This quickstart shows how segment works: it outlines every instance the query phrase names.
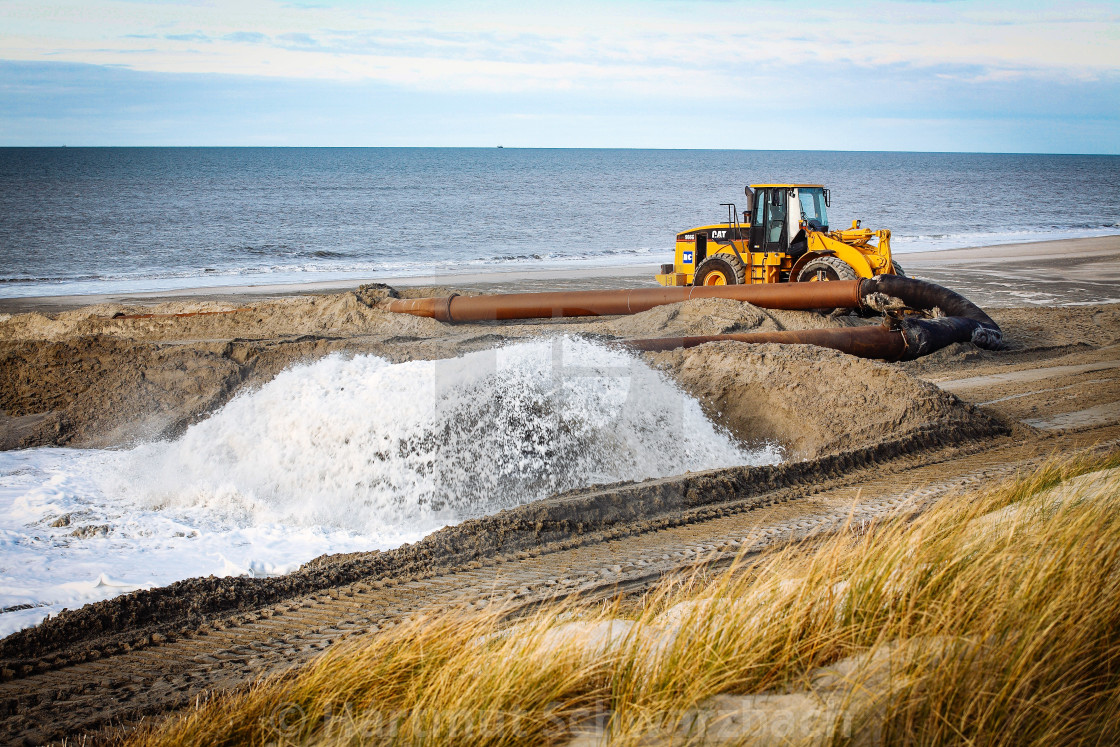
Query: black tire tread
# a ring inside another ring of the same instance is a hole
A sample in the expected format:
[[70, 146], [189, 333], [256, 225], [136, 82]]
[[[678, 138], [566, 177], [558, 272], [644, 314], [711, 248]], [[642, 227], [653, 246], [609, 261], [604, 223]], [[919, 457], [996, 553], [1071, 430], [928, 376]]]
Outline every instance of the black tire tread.
[[845, 262], [839, 258], [834, 256], [825, 256], [814, 259], [805, 265], [799, 273], [798, 278], [799, 282], [807, 282], [801, 279], [809, 272], [815, 272], [820, 265], [824, 265], [836, 273], [838, 280], [856, 280], [858, 276], [853, 268]]
[[694, 276], [694, 285], [701, 285], [708, 268], [716, 266], [722, 262], [731, 272], [735, 279], [735, 284], [745, 284], [747, 280], [747, 269], [744, 263], [734, 254], [724, 253], [710, 255], [700, 264]]

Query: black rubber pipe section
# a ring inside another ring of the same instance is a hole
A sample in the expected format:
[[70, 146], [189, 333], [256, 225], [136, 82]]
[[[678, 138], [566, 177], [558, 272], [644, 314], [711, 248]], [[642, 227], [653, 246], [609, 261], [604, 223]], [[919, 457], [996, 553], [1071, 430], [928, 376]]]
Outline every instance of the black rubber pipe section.
[[923, 355], [956, 342], [971, 342], [982, 348], [994, 350], [1002, 348], [1002, 330], [991, 317], [971, 301], [954, 291], [929, 282], [892, 275], [882, 275], [861, 281], [860, 296], [864, 309], [883, 311], [884, 302], [890, 299], [897, 299], [907, 308], [933, 314], [935, 318], [926, 320], [912, 320], [904, 317], [903, 330], [909, 329], [913, 344], [923, 347], [936, 346], [918, 355]]

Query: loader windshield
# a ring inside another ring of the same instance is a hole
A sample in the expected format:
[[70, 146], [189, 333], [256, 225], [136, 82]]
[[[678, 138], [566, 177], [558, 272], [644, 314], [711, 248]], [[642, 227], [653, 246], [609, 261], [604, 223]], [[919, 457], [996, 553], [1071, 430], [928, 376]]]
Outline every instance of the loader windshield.
[[826, 206], [824, 198], [824, 190], [820, 188], [800, 188], [798, 192], [801, 214], [800, 219], [805, 222], [814, 230], [825, 230], [828, 226], [828, 220]]

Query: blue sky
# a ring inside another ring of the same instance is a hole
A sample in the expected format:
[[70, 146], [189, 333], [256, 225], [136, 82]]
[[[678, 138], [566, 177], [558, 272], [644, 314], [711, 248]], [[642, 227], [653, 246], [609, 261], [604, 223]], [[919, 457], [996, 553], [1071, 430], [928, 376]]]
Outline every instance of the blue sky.
[[732, 0], [649, 0], [645, 2], [329, 2], [178, 0], [0, 0], [0, 145], [292, 145], [720, 148], [1120, 153], [1120, 2], [977, 2], [957, 1], [739, 2]]

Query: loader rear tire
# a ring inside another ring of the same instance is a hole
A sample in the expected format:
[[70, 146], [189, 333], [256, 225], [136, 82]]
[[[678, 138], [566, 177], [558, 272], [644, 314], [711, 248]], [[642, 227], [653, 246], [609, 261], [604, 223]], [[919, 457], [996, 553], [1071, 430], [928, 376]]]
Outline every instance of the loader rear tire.
[[804, 266], [798, 276], [798, 282], [816, 282], [846, 280], [856, 280], [858, 276], [853, 268], [845, 262], [837, 257], [831, 256], [824, 256], [813, 260]]
[[735, 285], [747, 283], [747, 270], [744, 264], [734, 255], [721, 253], [707, 257], [700, 265], [694, 277], [694, 286], [715, 285]]

